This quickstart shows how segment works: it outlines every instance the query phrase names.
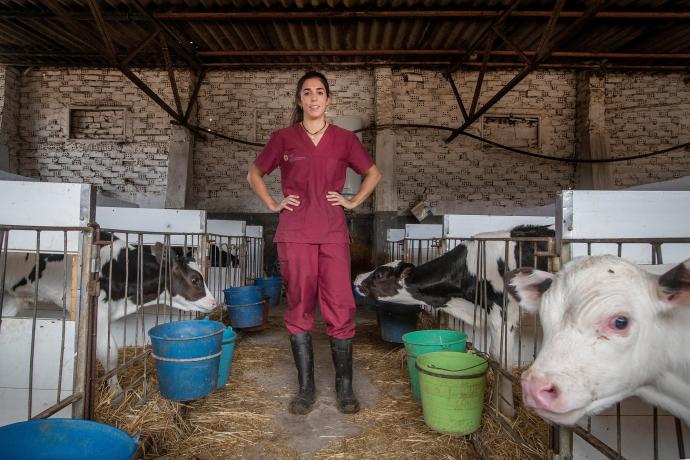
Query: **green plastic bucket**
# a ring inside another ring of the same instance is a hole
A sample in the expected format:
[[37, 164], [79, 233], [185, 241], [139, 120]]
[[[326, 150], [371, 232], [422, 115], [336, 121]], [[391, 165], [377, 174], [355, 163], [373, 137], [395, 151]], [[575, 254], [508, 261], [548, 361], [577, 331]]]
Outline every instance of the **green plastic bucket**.
[[464, 352], [467, 338], [466, 334], [451, 330], [420, 330], [403, 334], [402, 339], [406, 349], [407, 364], [411, 388], [415, 399], [420, 401], [421, 397], [417, 370], [415, 366], [415, 361], [418, 356], [431, 352], [445, 351]]
[[423, 413], [426, 424], [431, 428], [439, 432], [456, 435], [467, 435], [479, 429], [482, 414], [485, 385], [485, 376], [488, 365], [487, 360], [474, 354], [444, 351], [427, 353], [418, 357], [415, 364], [419, 375]]
[[428, 330], [409, 332], [403, 335], [402, 339], [405, 346], [405, 355], [407, 358], [407, 371], [410, 376], [410, 386], [415, 399], [419, 401], [422, 397], [419, 391], [419, 376], [414, 363], [418, 356], [435, 351], [465, 351], [465, 345], [468, 336], [460, 332], [441, 329], [426, 329]]

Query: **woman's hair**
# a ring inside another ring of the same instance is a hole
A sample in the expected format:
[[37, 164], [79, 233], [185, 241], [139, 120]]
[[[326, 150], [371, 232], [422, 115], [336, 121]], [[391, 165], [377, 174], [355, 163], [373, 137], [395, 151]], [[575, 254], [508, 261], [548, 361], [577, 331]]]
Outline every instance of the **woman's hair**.
[[292, 115], [291, 124], [296, 124], [303, 121], [304, 113], [302, 108], [299, 104], [300, 100], [300, 94], [305, 81], [309, 79], [318, 78], [323, 84], [325, 88], [327, 97], [330, 97], [330, 90], [328, 82], [326, 78], [322, 73], [315, 71], [308, 71], [298, 80], [296, 88], [293, 112]]

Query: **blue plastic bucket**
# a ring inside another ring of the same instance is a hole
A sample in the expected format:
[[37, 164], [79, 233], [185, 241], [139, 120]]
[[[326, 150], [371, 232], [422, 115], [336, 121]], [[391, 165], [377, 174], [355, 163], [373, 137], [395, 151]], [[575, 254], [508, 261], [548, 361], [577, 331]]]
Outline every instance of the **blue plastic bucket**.
[[158, 376], [160, 392], [167, 399], [182, 401], [198, 399], [208, 394], [215, 389], [217, 384], [222, 338], [225, 327], [222, 323], [210, 320], [187, 320], [162, 324], [154, 327], [149, 330]]
[[379, 311], [377, 314], [381, 336], [382, 340], [394, 343], [403, 343], [402, 335], [403, 335], [416, 329], [417, 317], [416, 313], [412, 314], [408, 313], [403, 314], [386, 311]]
[[137, 449], [139, 434], [133, 437], [118, 428], [93, 421], [76, 419], [57, 419], [33, 420], [16, 423], [0, 427], [0, 460], [83, 460], [92, 459], [107, 460], [130, 460]]
[[263, 278], [259, 278], [255, 279], [255, 285], [260, 287], [264, 296], [270, 297], [270, 305], [275, 306], [279, 304], [282, 285], [282, 278], [279, 276], [272, 276], [274, 277]]
[[248, 328], [258, 326], [263, 323], [263, 306], [264, 302], [260, 299], [259, 301], [252, 303], [237, 305], [232, 304], [227, 306], [228, 313], [231, 325], [235, 328]]
[[222, 339], [222, 351], [220, 359], [219, 370], [218, 375], [217, 388], [223, 387], [227, 382], [230, 374], [232, 362], [237, 334], [232, 329], [229, 325], [224, 331]]
[[231, 287], [224, 289], [225, 301], [226, 305], [242, 305], [254, 303], [261, 301], [263, 296], [260, 286], [252, 285], [247, 286]]
[[444, 351], [449, 351], [464, 352], [467, 338], [466, 334], [451, 330], [419, 330], [404, 334], [402, 338], [405, 345], [408, 370], [412, 392], [415, 399], [420, 400], [421, 396], [418, 373], [415, 365], [415, 361], [418, 356], [431, 352]]

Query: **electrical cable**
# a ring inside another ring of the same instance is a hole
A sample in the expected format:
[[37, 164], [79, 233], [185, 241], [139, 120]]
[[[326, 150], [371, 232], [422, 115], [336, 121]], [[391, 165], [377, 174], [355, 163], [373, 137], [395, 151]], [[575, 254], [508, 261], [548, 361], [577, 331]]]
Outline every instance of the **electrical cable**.
[[[532, 152], [504, 145], [477, 135], [466, 132], [462, 132], [459, 134], [510, 152], [549, 161], [554, 161], [572, 163], [583, 163], [587, 164], [598, 163], [610, 163], [635, 160], [668, 153], [685, 148], [690, 147], [690, 142], [688, 142], [667, 148], [641, 154], [631, 156], [606, 159], [580, 159], [557, 157]], [[402, 128], [423, 129], [434, 129], [453, 132], [454, 128], [437, 125], [423, 124], [384, 124], [380, 125], [372, 124], [373, 125], [352, 131], [355, 133], [367, 131], [375, 131], [383, 129], [398, 129]], [[251, 146], [262, 147], [266, 144], [248, 141], [231, 137], [214, 130], [191, 124], [187, 124], [186, 127], [195, 132], [202, 134], [209, 134], [229, 141]]]

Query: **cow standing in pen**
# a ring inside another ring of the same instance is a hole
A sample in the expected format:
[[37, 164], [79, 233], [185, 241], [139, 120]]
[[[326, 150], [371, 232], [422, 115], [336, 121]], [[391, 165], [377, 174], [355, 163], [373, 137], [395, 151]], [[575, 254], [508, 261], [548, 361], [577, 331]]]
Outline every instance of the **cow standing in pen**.
[[[481, 331], [486, 327], [490, 343], [489, 354], [502, 364], [511, 367], [518, 364], [517, 360], [520, 311], [518, 303], [508, 298], [504, 306], [503, 297], [503, 277], [508, 270], [522, 266], [534, 266], [534, 242], [508, 243], [508, 260], [506, 260], [506, 240], [520, 237], [533, 238], [554, 236], [554, 231], [546, 226], [518, 226], [507, 232], [477, 234], [475, 238], [497, 238], [505, 241], [487, 241], [483, 244], [478, 240], [468, 241], [437, 258], [418, 266], [400, 261], [391, 262], [356, 277], [355, 288], [362, 294], [374, 300], [409, 305], [427, 305], [433, 308], [441, 308], [450, 315]], [[510, 403], [501, 407], [502, 413], [512, 416], [512, 387], [504, 378], [500, 387], [503, 398]], [[485, 273], [476, 273], [480, 256], [485, 262]], [[479, 305], [475, 309], [475, 299]], [[479, 250], [483, 245], [484, 253]]]
[[582, 416], [595, 414], [633, 394], [652, 404], [667, 410], [690, 425], [690, 263], [690, 259], [659, 276], [651, 274], [636, 265], [615, 256], [594, 256], [575, 259], [567, 264], [556, 275], [532, 269], [515, 270], [506, 276], [507, 290], [527, 309], [539, 313], [544, 333], [544, 343], [535, 361], [522, 376], [523, 400], [540, 415], [559, 424], [574, 425]]
[[[170, 261], [161, 242], [151, 246], [141, 246], [141, 256], [139, 246], [125, 244], [124, 240], [114, 239], [111, 244], [100, 247], [100, 291], [98, 299], [96, 356], [106, 372], [116, 367], [119, 347], [109, 327], [110, 323], [133, 313], [142, 307], [159, 304], [166, 304], [183, 311], [211, 312], [216, 306], [216, 302], [208, 289], [198, 266], [194, 260], [171, 251]], [[15, 316], [19, 308], [27, 306], [33, 302], [36, 282], [38, 282], [38, 301], [63, 305], [66, 266], [63, 255], [40, 254], [37, 271], [34, 253], [8, 253], [2, 316]], [[112, 392], [120, 391], [117, 375], [108, 378]], [[167, 265], [170, 271], [167, 284], [159, 276], [167, 271], [161, 264]], [[141, 262], [141, 273], [137, 268]]]

